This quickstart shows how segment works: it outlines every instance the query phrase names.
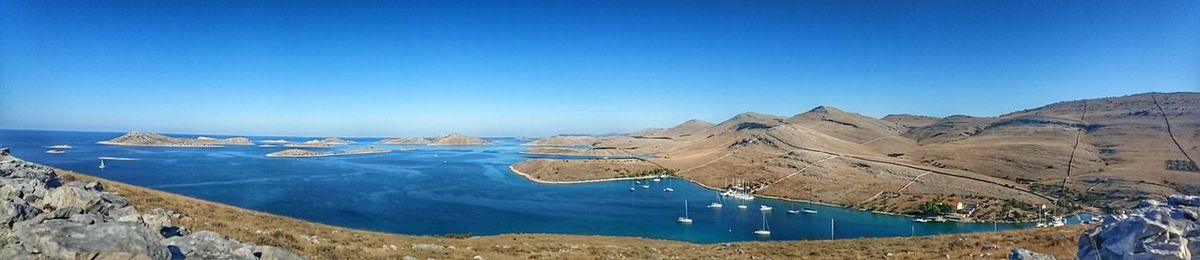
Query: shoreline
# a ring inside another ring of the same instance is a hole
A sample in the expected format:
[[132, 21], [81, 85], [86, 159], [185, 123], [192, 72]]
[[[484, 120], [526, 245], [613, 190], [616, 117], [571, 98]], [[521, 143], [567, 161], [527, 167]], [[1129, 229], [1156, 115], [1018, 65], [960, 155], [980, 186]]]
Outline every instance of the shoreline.
[[631, 180], [637, 180], [659, 178], [664, 178], [664, 176], [652, 176], [630, 177], [611, 178], [590, 180], [570, 181], [552, 181], [542, 180], [535, 178], [531, 176], [526, 173], [519, 171], [515, 169], [514, 164], [507, 167], [511, 170], [510, 171], [531, 181], [535, 183], [546, 184], [579, 184], [594, 183]]
[[[100, 141], [95, 144], [115, 146], [132, 147], [163, 147], [186, 148], [223, 148], [228, 146], [226, 144], [216, 145], [218, 144], [206, 145], [202, 144], [190, 145], [176, 145], [154, 144], [136, 144], [120, 143], [104, 141]], [[247, 146], [245, 145], [237, 145], [240, 146]]]
[[[658, 178], [675, 178], [687, 181], [703, 188], [717, 192], [723, 191], [720, 189], [709, 186], [694, 180], [680, 176], [659, 176], [637, 177], [608, 178], [602, 179], [574, 181], [550, 181], [537, 179], [525, 173], [515, 169], [514, 164], [507, 166], [512, 172], [533, 182], [541, 184], [580, 184], [606, 182], [614, 181], [635, 180]], [[790, 198], [752, 193], [751, 195], [755, 197], [791, 202], [798, 202], [846, 209], [884, 215], [888, 215], [913, 219], [919, 219], [917, 216], [899, 213], [868, 210], [850, 207], [829, 203], [800, 199]], [[978, 224], [989, 223], [1012, 224], [1023, 224], [1036, 223], [1037, 219], [1030, 221], [953, 221], [956, 223], [963, 223]]]
[[389, 153], [393, 150], [387, 150], [385, 151], [359, 152], [357, 153], [333, 153], [329, 154], [309, 155], [276, 155], [266, 154], [265, 157], [272, 158], [310, 158], [325, 157], [348, 156], [361, 155], [380, 154]]

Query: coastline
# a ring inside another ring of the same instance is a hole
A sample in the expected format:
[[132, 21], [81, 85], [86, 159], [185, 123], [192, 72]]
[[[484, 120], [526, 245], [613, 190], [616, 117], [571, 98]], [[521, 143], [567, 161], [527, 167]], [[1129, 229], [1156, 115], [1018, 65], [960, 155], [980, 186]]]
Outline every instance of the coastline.
[[271, 158], [308, 158], [325, 157], [348, 156], [361, 155], [378, 154], [382, 154], [392, 152], [391, 150], [386, 150], [384, 151], [356, 152], [344, 153], [334, 153], [314, 155], [277, 155], [267, 154], [264, 156]]
[[[580, 184], [606, 182], [614, 181], [635, 180], [659, 178], [675, 178], [687, 181], [701, 187], [717, 192], [721, 192], [723, 190], [709, 186], [694, 180], [680, 176], [657, 176], [635, 177], [610, 178], [589, 180], [573, 181], [548, 181], [535, 178], [528, 174], [515, 169], [514, 164], [507, 166], [512, 172], [526, 179], [536, 183], [545, 184]], [[853, 210], [884, 215], [889, 215], [917, 219], [917, 216], [899, 213], [859, 209], [836, 204], [800, 199], [789, 198], [776, 196], [757, 194], [750, 194], [754, 197], [772, 199], [791, 202], [798, 202]], [[953, 221], [959, 223], [991, 223], [1014, 224], [1025, 224], [1038, 222], [1036, 220], [1028, 221]]]
[[[630, 236], [584, 235], [533, 233], [514, 233], [461, 238], [433, 235], [407, 235], [333, 226], [224, 204], [110, 180], [86, 174], [55, 168], [64, 179], [102, 182], [105, 187], [130, 198], [130, 204], [140, 208], [162, 208], [181, 213], [184, 217], [175, 221], [192, 231], [209, 230], [228, 235], [233, 239], [286, 248], [312, 259], [398, 259], [404, 256], [445, 259], [469, 259], [476, 255], [487, 259], [510, 259], [555, 256], [562, 258], [591, 258], [620, 255], [636, 259], [654, 259], [680, 257], [693, 259], [740, 258], [755, 256], [770, 258], [795, 258], [801, 255], [818, 255], [831, 258], [890, 258], [893, 253], [901, 257], [925, 259], [947, 255], [964, 258], [978, 253], [978, 248], [969, 247], [945, 248], [952, 241], [971, 241], [1001, 245], [997, 253], [1021, 247], [1065, 257], [1073, 256], [1077, 251], [1071, 242], [1067, 247], [1055, 242], [1059, 236], [1077, 236], [1083, 229], [1077, 226], [1033, 230], [1029, 229], [992, 232], [885, 238], [844, 238], [827, 240], [752, 241], [708, 244]], [[417, 245], [431, 245], [444, 248], [438, 251], [419, 251]]]
[[227, 146], [224, 144], [219, 145], [215, 144], [209, 145], [204, 144], [186, 145], [176, 145], [154, 144], [133, 144], [112, 142], [104, 141], [100, 141], [95, 144], [115, 146], [134, 147], [161, 147], [184, 148], [223, 148]]
[[664, 178], [664, 176], [651, 176], [629, 177], [611, 178], [590, 180], [570, 181], [552, 181], [542, 180], [535, 178], [528, 174], [515, 169], [514, 164], [507, 167], [514, 173], [525, 178], [526, 179], [536, 183], [545, 184], [576, 184], [595, 183], [616, 181], [633, 180], [637, 180], [659, 178]]

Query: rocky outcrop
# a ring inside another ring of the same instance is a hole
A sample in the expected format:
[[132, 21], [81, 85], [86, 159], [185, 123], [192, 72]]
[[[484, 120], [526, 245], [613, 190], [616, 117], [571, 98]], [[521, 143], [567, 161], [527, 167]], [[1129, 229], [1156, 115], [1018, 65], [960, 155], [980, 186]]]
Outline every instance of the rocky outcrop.
[[1008, 258], [1010, 260], [1055, 260], [1056, 258], [1052, 255], [1044, 254], [1032, 251], [1022, 248], [1016, 248], [1009, 253]]
[[1175, 195], [1169, 197], [1165, 203], [1153, 200], [1144, 200], [1134, 209], [1124, 214], [1116, 214], [1105, 217], [1100, 226], [1080, 236], [1077, 258], [1082, 259], [1200, 259], [1196, 253], [1200, 252], [1200, 196], [1187, 196]]
[[172, 220], [184, 217], [180, 214], [161, 209], [154, 209], [144, 214], [128, 204], [128, 200], [118, 194], [106, 191], [100, 183], [69, 182], [61, 184], [53, 169], [11, 157], [6, 148], [0, 148], [0, 259], [303, 259], [284, 249], [239, 242], [213, 232], [203, 231], [188, 235], [183, 227], [175, 226]]
[[105, 141], [97, 142], [97, 144], [122, 146], [139, 146], [162, 147], [220, 147], [228, 145], [251, 145], [255, 144], [248, 138], [244, 137], [237, 137], [221, 139], [206, 137], [199, 137], [195, 139], [179, 138], [153, 133], [133, 131], [112, 139]]

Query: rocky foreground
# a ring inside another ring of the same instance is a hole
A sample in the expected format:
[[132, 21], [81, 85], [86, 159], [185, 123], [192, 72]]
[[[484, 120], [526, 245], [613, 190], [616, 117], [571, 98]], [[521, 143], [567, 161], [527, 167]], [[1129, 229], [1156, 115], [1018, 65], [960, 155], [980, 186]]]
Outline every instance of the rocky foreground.
[[1200, 196], [1177, 196], [1169, 196], [1166, 202], [1145, 199], [1139, 203], [1138, 207], [1124, 214], [1114, 214], [1105, 218], [1100, 226], [1080, 236], [1079, 243], [1078, 259], [1200, 259]]
[[158, 208], [143, 212], [129, 204], [129, 200], [118, 194], [106, 191], [104, 186], [98, 182], [83, 183], [74, 181], [63, 183], [54, 169], [20, 160], [11, 156], [7, 148], [0, 148], [0, 259], [303, 259], [287, 250], [270, 246], [258, 246], [233, 240], [221, 234], [209, 231], [190, 232], [185, 228], [171, 224], [175, 220], [187, 220], [188, 216]]
[[236, 137], [220, 139], [207, 137], [199, 137], [195, 139], [179, 138], [153, 133], [133, 131], [112, 139], [105, 141], [97, 142], [97, 144], [122, 146], [138, 146], [161, 147], [221, 147], [231, 145], [251, 145], [255, 144], [248, 138], [244, 137]]

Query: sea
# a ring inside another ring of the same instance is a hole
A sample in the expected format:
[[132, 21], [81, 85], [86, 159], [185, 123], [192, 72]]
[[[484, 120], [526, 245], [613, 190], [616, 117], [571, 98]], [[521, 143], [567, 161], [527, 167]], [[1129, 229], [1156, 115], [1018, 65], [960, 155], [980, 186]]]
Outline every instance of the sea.
[[[513, 233], [544, 233], [638, 237], [704, 243], [751, 241], [842, 239], [846, 238], [919, 236], [1032, 228], [1032, 224], [956, 223], [916, 222], [910, 218], [845, 208], [761, 198], [745, 201], [722, 199], [717, 192], [680, 179], [664, 179], [644, 189], [630, 180], [577, 184], [538, 184], [513, 173], [508, 166], [532, 158], [564, 158], [552, 156], [526, 155], [520, 138], [490, 138], [496, 145], [480, 146], [407, 146], [373, 144], [381, 138], [343, 138], [358, 142], [352, 145], [314, 150], [335, 152], [372, 146], [396, 151], [383, 154], [312, 158], [267, 158], [265, 154], [285, 149], [280, 147], [235, 146], [206, 148], [125, 147], [94, 144], [124, 133], [26, 130], [0, 130], [0, 147], [10, 147], [12, 154], [25, 160], [157, 190], [333, 226], [409, 235], [489, 235]], [[250, 136], [253, 141], [283, 139], [296, 143], [320, 137]], [[65, 154], [48, 154], [46, 145], [73, 145]], [[816, 214], [787, 214], [788, 209], [816, 209]], [[752, 232], [766, 227], [772, 234], [760, 237]], [[105, 168], [99, 168], [101, 157], [125, 158], [121, 160], [105, 160]], [[709, 203], [722, 200], [724, 208], [708, 208]], [[677, 220], [685, 215], [694, 222], [682, 225]], [[196, 138], [195, 134], [168, 134], [175, 137]], [[774, 207], [771, 211], [760, 211], [760, 204]], [[747, 204], [747, 209], [738, 209], [737, 204]], [[206, 135], [217, 139], [229, 136]]]

